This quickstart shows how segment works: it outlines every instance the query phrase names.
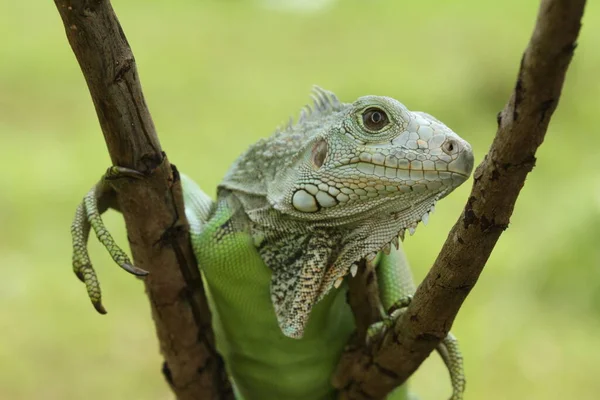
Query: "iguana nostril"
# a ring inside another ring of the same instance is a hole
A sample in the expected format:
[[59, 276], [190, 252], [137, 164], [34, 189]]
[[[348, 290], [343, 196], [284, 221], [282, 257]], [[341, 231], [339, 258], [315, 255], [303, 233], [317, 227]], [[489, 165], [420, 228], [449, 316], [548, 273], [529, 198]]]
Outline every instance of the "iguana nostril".
[[446, 154], [451, 155], [458, 151], [458, 147], [459, 147], [455, 140], [451, 139], [447, 139], [445, 143], [442, 145], [442, 149]]
[[324, 163], [326, 159], [327, 155], [328, 147], [326, 140], [321, 139], [314, 144], [312, 148], [312, 160], [313, 164], [317, 167], [317, 169], [321, 167]]

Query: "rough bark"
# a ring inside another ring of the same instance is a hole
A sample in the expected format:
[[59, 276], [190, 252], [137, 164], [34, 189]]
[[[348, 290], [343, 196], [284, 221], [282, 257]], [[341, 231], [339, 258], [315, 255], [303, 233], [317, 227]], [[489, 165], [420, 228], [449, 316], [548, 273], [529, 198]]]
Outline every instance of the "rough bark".
[[[452, 229], [439, 255], [427, 276], [418, 288], [412, 302], [407, 310], [383, 339], [368, 348], [349, 347], [341, 360], [333, 380], [335, 386], [340, 390], [340, 399], [379, 399], [408, 378], [447, 334], [461, 305], [476, 282], [501, 233], [507, 228], [516, 200], [528, 174], [534, 168], [536, 150], [542, 143], [551, 117], [557, 106], [567, 69], [575, 48], [586, 0], [542, 0], [534, 31], [522, 58], [515, 88], [503, 111], [497, 115], [498, 129], [490, 151], [475, 171], [473, 188], [463, 212]], [[360, 290], [355, 290], [350, 296], [364, 296]]]
[[88, 86], [113, 164], [138, 170], [147, 176], [141, 180], [121, 179], [113, 195], [117, 199], [103, 199], [102, 204], [114, 204], [123, 213], [135, 266], [151, 272], [144, 280], [162, 353], [165, 359], [163, 372], [179, 400], [208, 399], [232, 399], [233, 395], [227, 378], [222, 360], [216, 351], [210, 313], [203, 286], [190, 243], [177, 171], [169, 162], [161, 147], [147, 106], [144, 99], [132, 51], [109, 1], [105, 0], [54, 0], [66, 29], [66, 35], [79, 63]]

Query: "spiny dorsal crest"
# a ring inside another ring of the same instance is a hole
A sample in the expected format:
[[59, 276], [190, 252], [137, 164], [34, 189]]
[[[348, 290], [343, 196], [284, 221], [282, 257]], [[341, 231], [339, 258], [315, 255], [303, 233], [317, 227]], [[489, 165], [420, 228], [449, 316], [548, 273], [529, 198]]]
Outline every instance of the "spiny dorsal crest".
[[273, 182], [276, 173], [289, 167], [293, 157], [307, 144], [317, 128], [322, 126], [333, 115], [344, 110], [345, 104], [339, 101], [335, 94], [314, 85], [311, 95], [314, 104], [303, 107], [296, 125], [291, 118], [288, 124], [282, 128], [278, 128], [274, 134], [268, 138], [264, 138], [258, 141], [239, 157], [229, 170], [220, 186], [225, 188], [266, 196], [268, 184]]
[[[310, 121], [315, 121], [330, 114], [341, 111], [343, 109], [343, 105], [334, 93], [326, 90], [315, 85], [311, 92], [311, 97], [313, 101], [312, 105], [310, 104], [305, 105], [301, 110], [296, 126], [301, 125]], [[293, 119], [291, 116], [287, 125], [286, 125], [285, 130], [291, 130], [294, 126]]]

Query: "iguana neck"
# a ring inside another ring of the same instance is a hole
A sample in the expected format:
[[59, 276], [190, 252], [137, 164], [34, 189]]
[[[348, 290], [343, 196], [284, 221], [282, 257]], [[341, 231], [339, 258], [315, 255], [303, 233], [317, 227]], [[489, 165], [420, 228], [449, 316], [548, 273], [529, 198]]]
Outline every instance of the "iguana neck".
[[312, 307], [317, 302], [335, 286], [339, 286], [343, 277], [352, 271], [352, 266], [364, 258], [374, 258], [378, 251], [389, 251], [392, 245], [398, 243], [398, 235], [403, 233], [406, 228], [414, 229], [414, 215], [426, 215], [436, 199], [420, 201], [416, 206], [405, 209], [395, 209], [385, 204], [378, 208], [366, 213], [360, 218], [355, 216], [346, 220], [305, 222], [271, 208], [264, 197], [222, 189], [218, 197], [232, 196], [243, 211], [236, 213], [246, 220], [246, 226], [263, 261], [272, 270], [271, 297], [280, 325], [285, 334], [292, 337], [301, 337]]

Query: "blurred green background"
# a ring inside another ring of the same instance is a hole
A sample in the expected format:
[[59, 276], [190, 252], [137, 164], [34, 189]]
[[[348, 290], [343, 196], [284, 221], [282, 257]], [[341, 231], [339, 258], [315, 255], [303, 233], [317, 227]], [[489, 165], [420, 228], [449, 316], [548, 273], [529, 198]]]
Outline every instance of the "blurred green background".
[[[306, 104], [311, 84], [334, 90], [346, 102], [366, 93], [397, 97], [409, 107], [433, 113], [474, 145], [478, 163], [487, 151], [496, 128], [496, 113], [502, 108], [514, 84], [517, 67], [535, 20], [538, 1], [507, 0], [494, 2], [474, 0], [368, 1], [186, 1], [114, 0], [114, 5], [135, 53], [146, 96], [163, 145], [171, 160], [211, 194], [229, 165], [248, 145], [267, 134]], [[78, 201], [109, 165], [109, 159], [84, 80], [67, 41], [53, 1], [38, 2], [0, 1], [0, 148], [3, 168], [0, 201], [0, 399], [168, 399], [172, 397], [160, 374], [161, 360], [142, 284], [115, 266], [94, 239], [90, 250], [102, 282], [108, 315], [96, 315], [71, 268], [69, 225]], [[456, 320], [453, 331], [461, 340], [468, 378], [467, 399], [597, 399], [600, 392], [600, 144], [600, 4], [592, 0], [587, 8], [583, 29], [558, 110], [516, 208], [510, 227], [500, 240], [484, 272]], [[424, 277], [463, 206], [471, 184], [466, 184], [439, 205], [430, 223], [404, 243], [418, 279]], [[430, 357], [411, 381], [423, 400], [446, 399], [450, 389], [446, 373], [437, 356]], [[105, 220], [120, 243], [127, 243], [122, 221], [117, 213], [108, 213]]]

